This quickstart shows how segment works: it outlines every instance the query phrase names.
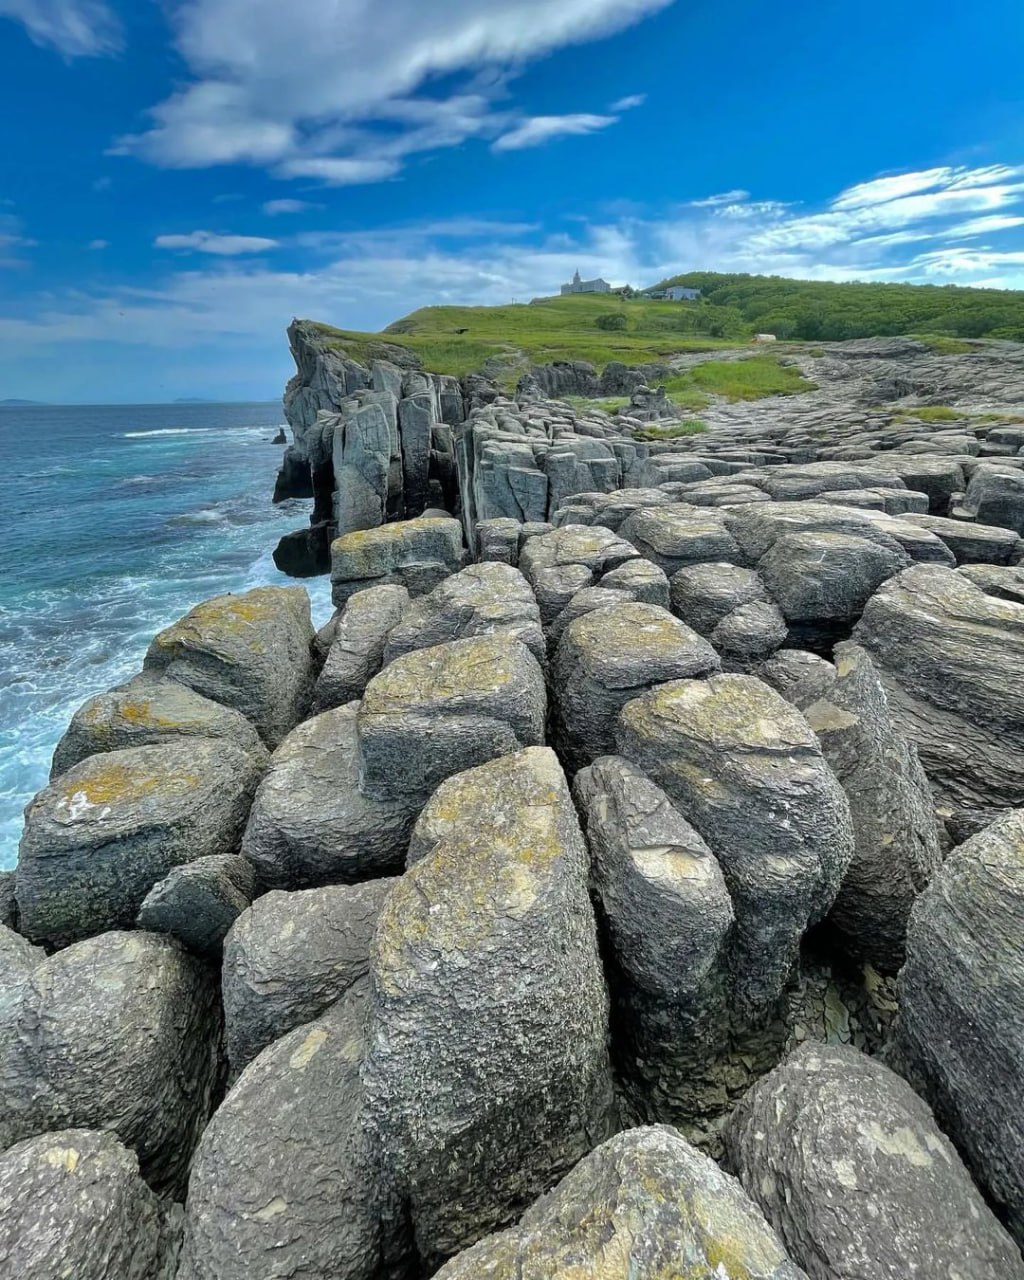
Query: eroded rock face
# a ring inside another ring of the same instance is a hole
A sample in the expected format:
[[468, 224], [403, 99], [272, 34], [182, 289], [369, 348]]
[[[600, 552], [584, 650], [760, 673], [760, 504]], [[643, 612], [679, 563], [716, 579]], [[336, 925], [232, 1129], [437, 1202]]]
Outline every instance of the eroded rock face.
[[361, 699], [367, 684], [382, 668], [388, 633], [397, 626], [410, 602], [409, 592], [402, 586], [387, 585], [365, 589], [350, 596], [334, 629], [325, 662], [316, 683], [313, 707], [318, 712], [333, 709]]
[[969, 1277], [973, 1280], [1007, 1280], [1024, 1276], [1024, 1266], [1014, 1242], [993, 1216], [949, 1140], [941, 1133], [925, 1102], [900, 1078], [875, 1059], [839, 1046], [805, 1045], [754, 1086], [730, 1118], [726, 1133], [729, 1160], [752, 1199], [759, 1204], [791, 1255], [814, 1280], [903, 1280], [907, 1275]]
[[340, 607], [355, 593], [374, 586], [395, 585], [405, 587], [412, 596], [425, 594], [462, 566], [464, 557], [462, 528], [458, 521], [446, 518], [423, 517], [350, 532], [339, 538], [332, 544], [332, 595], [335, 606]]
[[907, 959], [899, 978], [900, 1011], [894, 1046], [894, 1062], [930, 1103], [943, 1130], [953, 1139], [992, 1204], [1006, 1221], [1019, 1246], [1024, 1243], [1024, 1132], [1021, 1127], [1019, 1101], [1024, 1091], [1024, 940], [1020, 926], [1024, 905], [1024, 811], [1015, 810], [954, 850], [914, 905], [907, 936]]
[[884, 691], [867, 652], [855, 644], [836, 646], [837, 677], [825, 697], [808, 707], [805, 713], [822, 746], [823, 755], [845, 789], [850, 803], [856, 847], [831, 914], [831, 921], [841, 929], [854, 953], [869, 960], [884, 973], [896, 973], [903, 961], [906, 930], [912, 904], [942, 863], [933, 797], [915, 748], [905, 740], [892, 721]]
[[51, 1280], [62, 1276], [82, 1280], [172, 1280], [175, 1272], [180, 1230], [178, 1211], [159, 1199], [139, 1176], [138, 1160], [112, 1133], [70, 1128], [20, 1142], [0, 1156], [0, 1267], [5, 1275], [24, 1280]]
[[587, 883], [586, 851], [563, 773], [552, 751], [537, 747], [496, 760], [444, 782], [425, 809], [413, 837], [413, 864], [388, 897], [376, 933], [371, 962], [373, 997], [370, 1046], [364, 1077], [373, 1118], [393, 1179], [409, 1207], [419, 1252], [427, 1265], [435, 1264], [507, 1221], [604, 1137], [611, 1090], [607, 1050], [607, 1001]]
[[949, 808], [997, 808], [1024, 804], [1024, 687], [1015, 675], [1024, 657], [1024, 605], [995, 597], [976, 587], [964, 573], [919, 564], [885, 584], [871, 599], [854, 637], [867, 650], [884, 682], [893, 716], [903, 733], [915, 743], [938, 799]]
[[158, 1193], [181, 1191], [194, 1144], [205, 1124], [216, 1077], [219, 1030], [216, 985], [205, 966], [173, 941], [153, 934], [111, 932], [77, 943], [35, 966], [0, 1022], [0, 1063], [4, 1108], [0, 1116], [0, 1141], [4, 1147], [22, 1138], [64, 1128], [111, 1129], [138, 1154], [142, 1174]]
[[369, 685], [357, 716], [361, 765], [361, 791], [372, 797], [404, 797], [409, 804], [421, 804], [444, 778], [498, 756], [543, 743], [547, 693], [541, 667], [523, 644], [505, 636], [495, 635], [462, 640], [409, 653], [391, 663]]
[[358, 728], [359, 702], [312, 717], [293, 731], [272, 758], [271, 766], [256, 794], [240, 851], [252, 865], [266, 888], [292, 889], [373, 879], [400, 870], [418, 805], [403, 793], [372, 799], [361, 790]]
[[252, 723], [239, 712], [219, 704], [172, 680], [139, 677], [125, 685], [90, 699], [74, 715], [54, 754], [50, 779], [55, 779], [89, 756], [139, 746], [161, 744], [171, 739], [186, 738], [224, 739], [245, 750], [259, 767], [266, 765], [268, 753]]
[[253, 865], [242, 857], [233, 855], [213, 855], [175, 868], [149, 892], [140, 909], [137, 922], [139, 928], [176, 937], [191, 951], [218, 958], [223, 940], [234, 922], [249, 906], [258, 889]]
[[400, 622], [390, 631], [386, 643], [385, 664], [409, 652], [457, 640], [486, 635], [505, 635], [522, 642], [540, 663], [546, 662], [546, 646], [540, 620], [540, 612], [533, 592], [522, 574], [510, 566], [499, 563], [482, 563], [470, 566], [446, 579], [428, 595], [419, 599], [408, 608]]
[[317, 1017], [368, 972], [371, 939], [385, 898], [396, 881], [386, 878], [354, 886], [334, 886], [292, 893], [272, 892], [260, 898], [236, 921], [225, 943], [222, 976], [226, 1050], [233, 1074], [237, 1074], [267, 1046], [296, 1027]]
[[805, 1274], [788, 1259], [780, 1241], [736, 1182], [667, 1127], [633, 1129], [611, 1139], [585, 1159], [548, 1195], [540, 1199], [513, 1229], [486, 1239], [456, 1258], [438, 1273], [438, 1280], [514, 1280], [570, 1274], [584, 1280], [659, 1280], [667, 1276], [709, 1280], [741, 1276], [748, 1280], [799, 1280]]
[[619, 720], [618, 750], [657, 783], [706, 841], [722, 867], [735, 910], [736, 926], [732, 960], [735, 1004], [746, 1019], [756, 1019], [769, 1011], [782, 990], [806, 928], [824, 917], [833, 904], [854, 851], [849, 805], [836, 778], [824, 761], [819, 744], [803, 716], [764, 683], [749, 676], [717, 675], [703, 681], [680, 681], [660, 686], [626, 705]]
[[593, 585], [608, 572], [639, 558], [636, 548], [606, 529], [569, 524], [544, 535], [530, 539], [521, 550], [519, 563], [521, 570], [533, 589], [540, 607], [542, 623], [546, 626], [551, 624], [577, 591]]
[[239, 711], [252, 722], [265, 743], [273, 749], [308, 710], [313, 686], [312, 628], [308, 595], [303, 588], [259, 588], [240, 596], [227, 595], [207, 600], [155, 637], [145, 658], [144, 671], [166, 676], [225, 706]]
[[299, 1274], [314, 1280], [378, 1280], [398, 1232], [394, 1223], [389, 1224], [386, 1199], [378, 1179], [378, 1156], [368, 1127], [359, 1071], [365, 1046], [366, 988], [362, 982], [317, 1021], [297, 1028], [265, 1050], [243, 1073], [206, 1128], [193, 1162], [187, 1198], [185, 1244], [177, 1280], [286, 1280]]
[[132, 928], [147, 893], [176, 866], [202, 857], [236, 853], [261, 772], [251, 756], [230, 742], [202, 739], [177, 739], [158, 746], [146, 746], [89, 757], [56, 780], [33, 800], [27, 811], [16, 876], [16, 888], [22, 929], [32, 940], [60, 945], [114, 928]]
[[599, 608], [569, 624], [557, 647], [551, 673], [562, 758], [570, 775], [599, 757], [614, 751], [617, 716], [625, 704], [654, 685], [717, 671], [721, 664], [710, 643], [659, 606], [625, 603]]

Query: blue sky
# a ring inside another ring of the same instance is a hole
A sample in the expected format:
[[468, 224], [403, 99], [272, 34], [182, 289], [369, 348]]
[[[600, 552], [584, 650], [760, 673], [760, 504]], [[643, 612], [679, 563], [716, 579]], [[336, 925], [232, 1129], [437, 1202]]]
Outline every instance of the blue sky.
[[6, 125], [0, 152], [0, 395], [62, 402], [275, 397], [292, 370], [282, 332], [293, 315], [314, 316], [349, 328], [376, 329], [419, 306], [442, 302], [494, 304], [551, 292], [576, 269], [639, 285], [688, 269], [742, 270], [834, 279], [882, 279], [1024, 287], [1024, 9], [1019, 0], [981, 0], [970, 6], [908, 0], [787, 0], [298, 0], [0, 0], [0, 105]]

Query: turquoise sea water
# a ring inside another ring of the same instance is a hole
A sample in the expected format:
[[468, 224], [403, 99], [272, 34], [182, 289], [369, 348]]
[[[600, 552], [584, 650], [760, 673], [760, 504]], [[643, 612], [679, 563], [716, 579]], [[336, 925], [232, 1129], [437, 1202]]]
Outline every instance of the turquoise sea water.
[[[269, 443], [284, 420], [279, 402], [270, 404], [83, 407], [0, 407], [0, 474], [5, 508], [0, 519], [0, 868], [15, 864], [24, 806], [47, 781], [50, 758], [72, 712], [86, 698], [131, 676], [139, 667], [151, 636], [200, 600], [219, 593], [290, 581], [276, 571], [270, 555], [280, 535], [308, 520], [308, 502], [270, 503], [282, 449]], [[324, 578], [309, 584], [317, 622], [329, 616], [329, 586]]]

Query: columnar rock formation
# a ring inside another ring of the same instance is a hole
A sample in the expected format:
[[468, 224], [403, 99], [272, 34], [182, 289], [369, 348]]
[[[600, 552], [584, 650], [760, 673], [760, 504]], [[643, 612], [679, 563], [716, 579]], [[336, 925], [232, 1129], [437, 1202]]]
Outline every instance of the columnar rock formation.
[[623, 420], [541, 399], [552, 388], [538, 375], [511, 401], [479, 380], [459, 385], [381, 360], [361, 369], [299, 326], [292, 332], [300, 373], [287, 398], [295, 435], [281, 486], [315, 494], [337, 612], [315, 635], [302, 589], [270, 588], [206, 602], [156, 637], [139, 675], [81, 708], [55, 752], [52, 781], [29, 807], [18, 870], [0, 885], [0, 1188], [29, 1188], [0, 1224], [0, 1272], [91, 1280], [421, 1280], [424, 1276], [617, 1280], [865, 1280], [912, 1275], [1021, 1280], [1023, 1268], [1024, 741], [1016, 667], [1024, 612], [1013, 427], [966, 420], [951, 430], [839, 418], [831, 435], [785, 419], [651, 443]]

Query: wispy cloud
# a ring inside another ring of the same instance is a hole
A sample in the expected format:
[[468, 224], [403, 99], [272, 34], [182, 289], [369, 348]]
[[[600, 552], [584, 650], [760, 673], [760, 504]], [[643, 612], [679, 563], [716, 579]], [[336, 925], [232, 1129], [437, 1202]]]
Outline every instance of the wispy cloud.
[[647, 100], [647, 94], [636, 94], [621, 98], [611, 105], [610, 111], [614, 113], [622, 113], [643, 106]]
[[262, 211], [269, 216], [274, 216], [298, 214], [308, 210], [320, 207], [308, 201], [284, 198], [267, 201], [262, 206]]
[[743, 189], [735, 189], [726, 192], [712, 195], [701, 199], [690, 201], [687, 207], [694, 208], [712, 208], [740, 204], [748, 200], [751, 193]]
[[[236, 163], [264, 166], [281, 178], [312, 178], [336, 186], [394, 178], [410, 155], [460, 144], [468, 138], [523, 138], [498, 150], [530, 145], [546, 127], [508, 104], [510, 78], [526, 63], [563, 47], [608, 36], [670, 6], [675, 0], [510, 0], [483, 6], [476, 0], [451, 0], [428, 5], [419, 0], [388, 0], [387, 5], [349, 2], [341, 21], [338, 0], [310, 0], [285, 8], [276, 0], [190, 0], [171, 9], [176, 45], [193, 77], [176, 94], [152, 107], [150, 128], [118, 141], [113, 152], [135, 154], [160, 166], [184, 168]], [[589, 132], [581, 122], [599, 117], [581, 113], [539, 118], [578, 122], [558, 132]], [[447, 96], [425, 94], [425, 87], [442, 79], [455, 86]], [[640, 105], [641, 94], [616, 103], [616, 112]]]
[[120, 24], [113, 10], [102, 0], [0, 0], [0, 17], [10, 18], [21, 23], [34, 43], [54, 49], [67, 58], [103, 55], [118, 52], [123, 45]]
[[93, 239], [88, 245], [88, 249], [92, 251], [101, 251], [110, 247], [110, 242], [104, 239]]
[[525, 120], [515, 128], [500, 136], [492, 145], [495, 152], [522, 150], [542, 145], [559, 137], [584, 135], [597, 132], [617, 123], [617, 117], [578, 113], [560, 116], [536, 116]]
[[279, 244], [277, 240], [259, 237], [220, 234], [202, 230], [184, 234], [169, 234], [158, 236], [154, 241], [154, 247], [169, 250], [191, 251], [225, 257], [253, 254], [277, 248]]

